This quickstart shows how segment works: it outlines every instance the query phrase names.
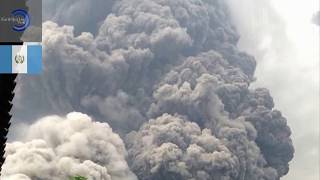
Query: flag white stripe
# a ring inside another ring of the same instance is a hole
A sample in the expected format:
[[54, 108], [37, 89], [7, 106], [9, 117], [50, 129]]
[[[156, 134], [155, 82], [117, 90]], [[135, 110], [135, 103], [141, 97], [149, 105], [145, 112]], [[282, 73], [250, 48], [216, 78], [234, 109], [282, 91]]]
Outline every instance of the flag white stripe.
[[27, 69], [28, 65], [27, 54], [27, 46], [25, 45], [21, 46], [17, 45], [18, 46], [12, 46], [12, 73], [17, 73], [26, 74], [28, 72]]

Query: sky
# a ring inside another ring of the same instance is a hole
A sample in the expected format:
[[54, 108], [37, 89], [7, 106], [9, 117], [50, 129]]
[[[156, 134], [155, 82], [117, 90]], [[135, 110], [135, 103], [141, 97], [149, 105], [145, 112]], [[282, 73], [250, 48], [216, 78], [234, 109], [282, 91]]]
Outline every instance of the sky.
[[[315, 0], [303, 1], [295, 1], [283, 0], [279, 1], [271, 0], [276, 9], [283, 18], [287, 24], [287, 29], [288, 36], [294, 45], [297, 54], [296, 58], [293, 58], [295, 64], [294, 68], [301, 79], [295, 79], [297, 80], [301, 80], [296, 88], [298, 88], [297, 97], [291, 100], [292, 104], [302, 103], [296, 107], [297, 111], [291, 111], [284, 109], [285, 112], [288, 112], [288, 116], [292, 116], [292, 121], [288, 121], [293, 131], [293, 138], [296, 149], [296, 155], [294, 159], [291, 163], [291, 170], [287, 176], [283, 179], [290, 180], [288, 179], [294, 180], [303, 178], [308, 180], [319, 179], [319, 27], [311, 23], [310, 19], [319, 9], [319, 1]], [[285, 107], [287, 102], [291, 102], [280, 96], [278, 105]], [[303, 97], [301, 102], [299, 97]], [[297, 13], [297, 9], [301, 10]], [[283, 100], [282, 104], [279, 102]]]
[[245, 0], [235, 6], [231, 0], [231, 9], [233, 9], [235, 23], [241, 36], [239, 44], [240, 48], [254, 55], [257, 61], [256, 81], [253, 87], [265, 87], [269, 89], [275, 101], [276, 108], [281, 110], [284, 116], [288, 118], [288, 123], [292, 131], [292, 136], [295, 149], [295, 155], [293, 160], [291, 161], [289, 174], [281, 179], [288, 180], [294, 180], [303, 179], [310, 180], [319, 179], [319, 27], [311, 22], [313, 16], [319, 9], [319, 0], [296, 1], [288, 0], [255, 1]]

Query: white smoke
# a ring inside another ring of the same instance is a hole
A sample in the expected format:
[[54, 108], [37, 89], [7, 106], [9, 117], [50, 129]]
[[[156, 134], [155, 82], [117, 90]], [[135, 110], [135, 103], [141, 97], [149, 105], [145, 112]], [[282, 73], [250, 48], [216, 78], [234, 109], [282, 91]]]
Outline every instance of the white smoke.
[[27, 179], [56, 180], [67, 179], [72, 176], [81, 175], [90, 179], [111, 180], [135, 180], [136, 178], [130, 171], [125, 159], [127, 154], [124, 144], [120, 137], [112, 131], [108, 124], [104, 123], [93, 122], [87, 115], [79, 113], [70, 113], [65, 117], [53, 116], [45, 117], [29, 127], [23, 142], [15, 142], [7, 144], [6, 153], [6, 160], [3, 169], [3, 177], [0, 179], [17, 180]]
[[116, 0], [72, 0], [64, 1], [48, 0], [44, 0], [43, 3], [43, 20], [45, 21], [50, 20], [55, 22], [61, 25], [70, 25], [74, 26], [77, 34], [82, 32], [86, 32], [97, 33], [98, 28], [101, 24], [105, 18], [111, 11], [113, 4]]

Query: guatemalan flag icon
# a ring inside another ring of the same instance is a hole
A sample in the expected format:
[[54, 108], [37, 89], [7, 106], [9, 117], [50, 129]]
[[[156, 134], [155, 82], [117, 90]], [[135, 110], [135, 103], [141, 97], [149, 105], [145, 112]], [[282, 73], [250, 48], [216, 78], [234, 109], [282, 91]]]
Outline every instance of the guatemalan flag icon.
[[42, 70], [42, 47], [40, 43], [25, 43], [22, 45], [0, 45], [0, 74], [40, 74]]

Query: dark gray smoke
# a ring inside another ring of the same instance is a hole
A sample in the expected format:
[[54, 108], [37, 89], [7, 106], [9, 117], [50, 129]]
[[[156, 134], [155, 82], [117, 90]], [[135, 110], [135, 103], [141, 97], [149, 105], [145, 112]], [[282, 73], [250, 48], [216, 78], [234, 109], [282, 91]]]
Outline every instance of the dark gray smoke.
[[254, 128], [249, 124], [245, 123], [238, 126], [229, 125], [220, 129], [217, 136], [213, 135], [209, 129], [202, 129], [195, 123], [189, 122], [186, 117], [179, 117], [175, 115], [164, 114], [156, 119], [151, 120], [142, 127], [139, 132], [130, 133], [127, 140], [129, 149], [130, 159], [132, 169], [141, 180], [153, 179], [151, 180], [176, 180], [195, 179], [199, 180], [212, 179], [277, 179], [277, 173], [274, 169], [266, 166], [266, 162], [261, 155], [259, 150], [253, 141], [256, 135]]
[[[98, 27], [97, 33], [76, 33], [84, 31], [78, 23], [73, 26], [62, 26], [57, 24], [67, 24], [68, 15], [64, 15], [57, 10], [52, 12], [52, 20], [59, 23], [48, 21], [43, 24], [43, 35], [45, 70], [41, 77], [21, 77], [17, 91], [15, 118], [27, 121], [49, 114], [65, 114], [72, 111], [80, 111], [93, 116], [96, 120], [108, 122], [112, 128], [124, 138], [129, 152], [128, 164], [140, 180], [177, 179], [190, 179], [208, 180], [213, 178], [219, 180], [277, 180], [288, 172], [288, 162], [292, 159], [294, 151], [290, 137], [291, 133], [285, 119], [279, 111], [275, 110], [272, 98], [266, 89], [249, 90], [249, 86], [255, 79], [254, 74], [256, 63], [253, 57], [238, 50], [237, 45], [239, 37], [231, 22], [225, 2], [220, 0], [133, 0], [127, 1], [105, 2], [97, 5], [91, 4], [87, 7], [75, 2], [68, 7], [63, 2], [57, 9], [80, 6], [84, 8], [108, 4], [104, 21], [99, 25], [101, 17], [93, 17]], [[86, 25], [92, 25], [92, 22], [82, 21]]]

